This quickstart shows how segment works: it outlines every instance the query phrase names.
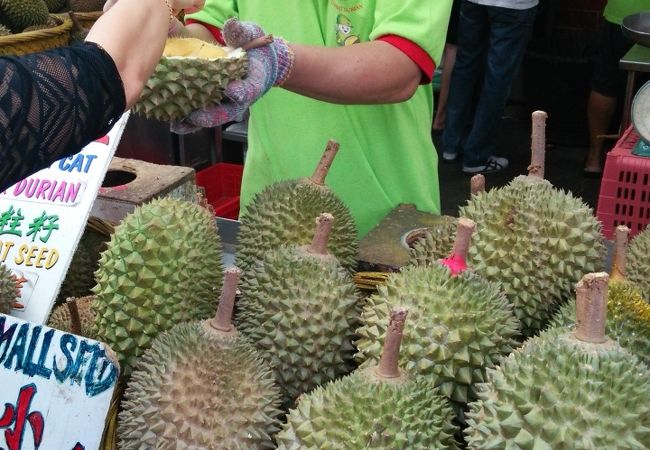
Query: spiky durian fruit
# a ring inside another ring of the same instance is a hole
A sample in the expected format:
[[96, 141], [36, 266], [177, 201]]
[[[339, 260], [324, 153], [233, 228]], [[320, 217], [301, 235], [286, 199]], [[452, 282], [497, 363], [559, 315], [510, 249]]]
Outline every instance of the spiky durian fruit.
[[92, 304], [96, 315], [95, 325], [98, 339], [109, 344], [118, 355], [123, 372], [128, 375], [135, 362], [159, 332], [169, 329], [178, 322], [207, 318], [214, 313], [215, 305], [214, 299], [222, 280], [221, 244], [213, 214], [197, 204], [166, 198], [154, 200], [137, 208], [116, 227], [106, 250], [102, 253], [96, 275], [97, 285], [92, 289], [98, 299]]
[[313, 218], [325, 210], [337, 218], [328, 245], [329, 251], [338, 258], [341, 264], [348, 270], [355, 270], [357, 263], [358, 244], [356, 226], [348, 208], [324, 183], [329, 168], [339, 148], [338, 143], [330, 141], [313, 175], [309, 178], [284, 181], [269, 186], [255, 195], [240, 217], [241, 225], [238, 232], [237, 265], [245, 270], [267, 251], [285, 244], [294, 245], [308, 245], [313, 235]]
[[[69, 298], [65, 303], [55, 307], [50, 315], [47, 326], [63, 331], [83, 336], [88, 338], [95, 339], [95, 335], [92, 330], [95, 320], [95, 315], [91, 306], [95, 296], [89, 296], [80, 298]], [[75, 309], [79, 319], [78, 330], [74, 320]]]
[[470, 248], [469, 263], [479, 275], [489, 280], [500, 283], [508, 299], [514, 306], [517, 317], [522, 321], [524, 335], [532, 335], [546, 325], [557, 305], [569, 297], [572, 287], [584, 273], [600, 269], [604, 259], [604, 247], [600, 224], [594, 216], [592, 210], [581, 200], [566, 192], [558, 190], [545, 180], [530, 176], [521, 176], [514, 179], [509, 185], [474, 195], [467, 205], [460, 209], [460, 214], [477, 222], [477, 230]]
[[19, 286], [16, 277], [5, 265], [0, 263], [0, 314], [9, 314], [14, 307], [16, 300], [20, 293]]
[[627, 256], [627, 270], [626, 275], [629, 280], [635, 283], [639, 286], [642, 295], [646, 302], [650, 300], [650, 266], [648, 262], [648, 255], [650, 255], [650, 229], [647, 229], [634, 237], [630, 243]]
[[134, 111], [148, 118], [166, 121], [175, 121], [186, 117], [192, 112], [219, 103], [223, 95], [223, 90], [229, 81], [240, 78], [245, 74], [247, 63], [245, 54], [241, 53], [228, 54], [220, 47], [195, 38], [173, 38], [168, 40], [162, 57], [145, 86], [139, 100], [133, 107]]
[[63, 303], [67, 298], [74, 297], [82, 297], [90, 295], [91, 291], [95, 284], [95, 278], [94, 274], [97, 269], [101, 252], [106, 248], [106, 243], [109, 239], [109, 237], [87, 228], [81, 238], [67, 272], [57, 299], [57, 303]]
[[[49, 12], [52, 13], [58, 13], [62, 11], [67, 6], [68, 2], [67, 0], [44, 0]], [[104, 2], [102, 0], [102, 8]]]
[[467, 434], [468, 447], [474, 449], [580, 449], [650, 449], [650, 371], [634, 356], [613, 342], [603, 347], [579, 343], [569, 334], [556, 335], [555, 330], [531, 339], [524, 348], [516, 351], [502, 361], [500, 367], [489, 372], [489, 382], [479, 387], [479, 401], [470, 405]]
[[43, 25], [47, 23], [49, 16], [49, 12], [44, 0], [3, 0], [0, 4], [0, 16], [2, 24], [10, 28], [12, 32], [17, 33], [22, 32], [25, 28], [33, 26]]
[[278, 429], [279, 403], [279, 390], [274, 384], [273, 373], [252, 347], [240, 338], [211, 336], [200, 323], [183, 323], [158, 336], [150, 349], [143, 354], [136, 366], [126, 391], [118, 423], [119, 449], [163, 448], [230, 449], [274, 449], [271, 437]]
[[[457, 428], [452, 424], [453, 412], [446, 400], [425, 377], [414, 377], [397, 369], [398, 352], [390, 350], [390, 342], [383, 351], [382, 364], [357, 371], [350, 375], [321, 387], [301, 397], [297, 407], [291, 410], [287, 418], [287, 423], [277, 437], [280, 450], [309, 450], [328, 449], [347, 450], [370, 449], [388, 449], [401, 450], [458, 449], [453, 436]], [[394, 319], [397, 314], [405, 315], [403, 311], [393, 311], [391, 315], [391, 322], [388, 326], [392, 333], [396, 332]], [[393, 353], [388, 359], [386, 353]], [[403, 332], [400, 326], [397, 333]]]
[[343, 269], [334, 256], [325, 253], [322, 243], [315, 243], [322, 237], [326, 240], [329, 230], [322, 231], [331, 225], [333, 218], [328, 214], [322, 214], [319, 218], [319, 229], [311, 247], [282, 247], [269, 251], [244, 274], [241, 287], [242, 296], [238, 304], [237, 322], [239, 330], [249, 338], [272, 364], [286, 404], [299, 395], [327, 382], [350, 372], [353, 368], [354, 349], [352, 343], [355, 328], [358, 324], [359, 309], [355, 286], [349, 273]]
[[[103, 0], [69, 0], [69, 5], [71, 10], [77, 12], [89, 12], [102, 11], [105, 1]], [[62, 1], [60, 0], [59, 3]]]
[[433, 264], [445, 257], [452, 251], [456, 227], [456, 219], [448, 216], [443, 216], [443, 221], [435, 226], [423, 231], [421, 236], [411, 244], [409, 264], [413, 265], [422, 266]]
[[[618, 340], [620, 345], [636, 355], [650, 367], [650, 305], [644, 301], [635, 285], [629, 282], [617, 282], [609, 284], [607, 305], [608, 309], [608, 319], [606, 333], [612, 338]], [[575, 300], [563, 306], [553, 319], [551, 327], [572, 327], [575, 322]]]
[[407, 266], [398, 274], [391, 274], [385, 286], [378, 287], [378, 293], [370, 297], [363, 309], [361, 318], [363, 325], [356, 331], [360, 337], [356, 343], [359, 351], [357, 357], [363, 367], [376, 362], [379, 358], [389, 312], [395, 305], [405, 305], [411, 312], [414, 325], [405, 329], [404, 346], [401, 356], [400, 365], [410, 372], [431, 377], [434, 384], [440, 387], [441, 392], [452, 400], [462, 404], [475, 398], [474, 385], [485, 380], [485, 369], [494, 366], [500, 357], [508, 354], [516, 347], [519, 324], [512, 311], [512, 307], [507, 301], [496, 283], [489, 283], [468, 272], [452, 277], [447, 267], [437, 264], [426, 267]]
[[488, 372], [489, 382], [479, 386], [479, 400], [470, 405], [469, 427], [466, 431], [468, 447], [474, 449], [619, 449], [635, 449], [650, 448], [650, 370], [633, 355], [605, 336], [607, 274], [586, 274], [576, 287], [578, 300], [576, 330], [568, 333], [565, 328], [553, 328], [526, 342], [523, 347], [502, 360], [498, 368]]
[[0, 36], [8, 36], [12, 34], [11, 30], [7, 27], [4, 25], [0, 24]]
[[180, 324], [159, 336], [138, 363], [127, 388], [118, 427], [121, 449], [155, 448], [238, 449], [254, 450], [275, 448], [272, 437], [278, 429], [280, 395], [271, 370], [247, 341], [237, 333], [231, 323], [231, 319], [237, 285], [241, 271], [236, 267], [227, 269], [217, 314], [209, 321]]

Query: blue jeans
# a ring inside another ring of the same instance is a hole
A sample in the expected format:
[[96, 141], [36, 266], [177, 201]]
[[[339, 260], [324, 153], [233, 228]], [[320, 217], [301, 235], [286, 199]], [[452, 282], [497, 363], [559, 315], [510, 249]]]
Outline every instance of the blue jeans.
[[[462, 2], [458, 35], [458, 53], [451, 80], [443, 142], [444, 152], [463, 154], [464, 165], [472, 167], [484, 165], [489, 157], [493, 154], [495, 146], [495, 131], [501, 117], [510, 92], [511, 85], [520, 67], [535, 17], [536, 7], [524, 10], [478, 5], [466, 0]], [[475, 88], [479, 82], [481, 84], [478, 102], [474, 111]]]

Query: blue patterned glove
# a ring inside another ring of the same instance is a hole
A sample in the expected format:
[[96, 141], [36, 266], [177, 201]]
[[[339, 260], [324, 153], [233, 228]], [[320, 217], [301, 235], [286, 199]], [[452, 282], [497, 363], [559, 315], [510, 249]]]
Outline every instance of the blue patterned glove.
[[266, 35], [259, 26], [251, 22], [242, 22], [235, 18], [231, 18], [225, 23], [222, 31], [226, 44], [232, 48], [242, 48], [247, 51], [248, 63], [248, 70], [246, 78], [230, 82], [224, 92], [224, 99], [221, 104], [206, 108], [192, 113], [180, 122], [172, 125], [172, 131], [182, 135], [194, 131], [199, 127], [214, 127], [229, 122], [242, 120], [249, 107], [272, 87], [280, 85], [287, 79], [291, 72], [294, 61], [294, 55], [287, 42], [283, 39]]

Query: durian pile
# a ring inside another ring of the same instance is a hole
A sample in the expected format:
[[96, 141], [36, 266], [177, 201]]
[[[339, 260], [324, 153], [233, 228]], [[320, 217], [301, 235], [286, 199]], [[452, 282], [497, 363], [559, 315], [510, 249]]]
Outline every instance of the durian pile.
[[[347, 207], [324, 183], [330, 166], [336, 163], [337, 143], [330, 142], [312, 177], [276, 183], [255, 196], [242, 215], [235, 267], [222, 272], [221, 245], [212, 213], [199, 204], [169, 199], [155, 200], [138, 208], [117, 226], [99, 259], [92, 299], [70, 299], [53, 313], [49, 323], [106, 341], [118, 355], [126, 388], [117, 414], [117, 448], [332, 449], [637, 449], [650, 448], [650, 374], [647, 365], [650, 315], [636, 285], [613, 276], [607, 295], [607, 275], [594, 273], [604, 264], [603, 238], [590, 208], [542, 179], [543, 163], [535, 152], [530, 174], [492, 191], [476, 190], [460, 214], [413, 246], [413, 260], [399, 272], [389, 274], [373, 294], [364, 299], [354, 284], [358, 246], [356, 227]], [[533, 148], [539, 145], [539, 114], [534, 125]], [[615, 270], [625, 272], [623, 259], [616, 257]]]
[[57, 25], [52, 20], [48, 6], [45, 0], [4, 0], [0, 2], [0, 36], [4, 36], [51, 27]]
[[181, 120], [194, 111], [218, 104], [222, 99], [225, 86], [231, 81], [241, 78], [245, 74], [247, 67], [247, 61], [244, 51], [231, 51], [217, 45], [193, 38], [169, 38], [166, 44], [163, 55], [144, 88], [139, 100], [133, 107], [135, 112], [148, 118], [169, 122]]

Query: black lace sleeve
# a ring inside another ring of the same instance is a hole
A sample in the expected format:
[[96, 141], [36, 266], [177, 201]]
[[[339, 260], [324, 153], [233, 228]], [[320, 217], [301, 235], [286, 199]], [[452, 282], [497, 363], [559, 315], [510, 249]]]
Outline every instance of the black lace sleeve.
[[69, 47], [18, 57], [0, 57], [0, 192], [29, 175], [50, 165], [58, 159], [77, 153], [87, 144], [104, 135], [125, 110], [125, 96], [121, 78], [111, 57], [97, 44], [85, 43]]

